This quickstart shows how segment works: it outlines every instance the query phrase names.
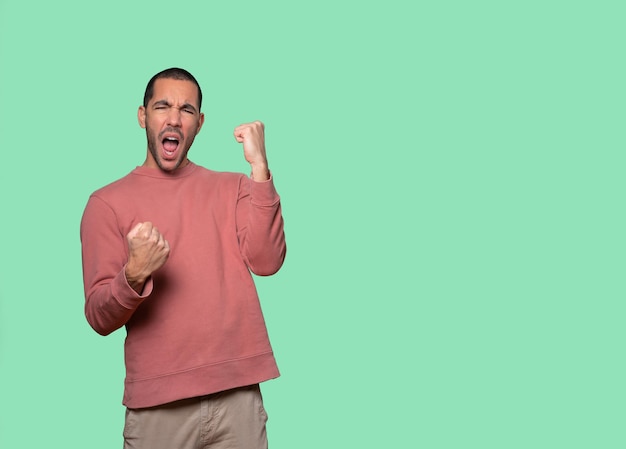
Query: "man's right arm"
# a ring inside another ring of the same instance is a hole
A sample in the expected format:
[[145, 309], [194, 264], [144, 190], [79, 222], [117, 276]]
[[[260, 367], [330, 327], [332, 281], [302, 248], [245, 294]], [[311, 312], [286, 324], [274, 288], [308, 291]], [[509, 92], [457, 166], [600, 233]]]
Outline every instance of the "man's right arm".
[[[98, 197], [91, 196], [85, 209], [81, 223], [81, 235], [85, 297], [85, 313], [87, 320], [94, 330], [102, 335], [107, 335], [126, 324], [136, 309], [152, 292], [152, 279], [150, 275], [157, 265], [161, 265], [166, 261], [169, 250], [167, 243], [153, 226], [139, 223], [125, 237], [119, 225], [112, 209]], [[160, 245], [156, 259], [154, 247]]]

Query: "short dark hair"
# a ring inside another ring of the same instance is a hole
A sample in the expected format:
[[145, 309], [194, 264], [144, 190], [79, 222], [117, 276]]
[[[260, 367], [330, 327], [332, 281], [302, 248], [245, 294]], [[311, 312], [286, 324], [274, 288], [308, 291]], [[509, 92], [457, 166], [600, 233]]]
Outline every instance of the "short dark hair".
[[201, 110], [202, 100], [202, 92], [199, 84], [193, 75], [185, 69], [173, 67], [162, 71], [153, 76], [148, 83], [144, 95], [143, 106], [146, 107], [154, 94], [154, 84], [157, 79], [165, 78], [170, 79], [191, 81], [196, 85], [198, 92], [198, 104], [199, 110]]

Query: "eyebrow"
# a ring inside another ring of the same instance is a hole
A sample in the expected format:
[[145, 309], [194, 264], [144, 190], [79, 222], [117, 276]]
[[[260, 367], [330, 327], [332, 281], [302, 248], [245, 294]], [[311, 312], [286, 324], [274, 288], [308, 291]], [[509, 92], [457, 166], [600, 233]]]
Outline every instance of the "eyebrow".
[[[155, 102], [152, 106], [153, 107], [160, 106], [164, 106], [171, 107], [172, 105], [166, 100], [160, 100]], [[179, 108], [181, 109], [185, 109], [187, 108], [193, 110], [194, 113], [197, 112], [196, 108], [192, 104], [186, 103]]]

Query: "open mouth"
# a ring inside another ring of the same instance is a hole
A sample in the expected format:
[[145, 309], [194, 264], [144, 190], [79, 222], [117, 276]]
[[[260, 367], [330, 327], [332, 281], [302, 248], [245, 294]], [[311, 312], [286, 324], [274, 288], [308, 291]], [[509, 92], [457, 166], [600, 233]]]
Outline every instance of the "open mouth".
[[162, 141], [163, 148], [166, 156], [170, 157], [174, 156], [179, 145], [179, 139], [178, 139], [174, 137], [165, 137]]

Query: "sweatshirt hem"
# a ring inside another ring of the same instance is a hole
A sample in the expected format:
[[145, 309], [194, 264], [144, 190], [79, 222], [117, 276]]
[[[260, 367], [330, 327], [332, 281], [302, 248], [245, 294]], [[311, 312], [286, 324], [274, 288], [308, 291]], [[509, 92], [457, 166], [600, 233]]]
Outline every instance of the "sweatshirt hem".
[[123, 403], [127, 408], [145, 408], [164, 404], [188, 398], [201, 396], [239, 387], [255, 384], [279, 377], [279, 373], [272, 351], [256, 355], [197, 367], [162, 376], [138, 379], [126, 379]]

